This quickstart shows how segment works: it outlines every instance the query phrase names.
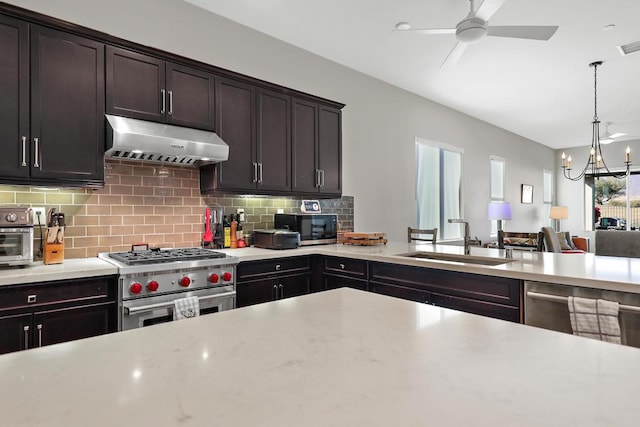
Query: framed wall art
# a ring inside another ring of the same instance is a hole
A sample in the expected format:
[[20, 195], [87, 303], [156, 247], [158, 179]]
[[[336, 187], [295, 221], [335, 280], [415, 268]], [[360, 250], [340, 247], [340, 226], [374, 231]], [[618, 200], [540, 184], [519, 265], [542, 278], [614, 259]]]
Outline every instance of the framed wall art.
[[533, 185], [523, 184], [521, 186], [521, 203], [529, 204], [533, 203]]

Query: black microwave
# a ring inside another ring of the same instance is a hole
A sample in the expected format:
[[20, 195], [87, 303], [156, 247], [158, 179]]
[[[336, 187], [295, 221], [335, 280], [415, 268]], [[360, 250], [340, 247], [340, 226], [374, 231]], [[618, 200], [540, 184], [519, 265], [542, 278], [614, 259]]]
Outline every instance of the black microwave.
[[335, 244], [337, 240], [338, 223], [336, 214], [275, 214], [274, 228], [279, 229], [285, 229], [298, 232], [300, 237], [300, 245], [329, 244]]

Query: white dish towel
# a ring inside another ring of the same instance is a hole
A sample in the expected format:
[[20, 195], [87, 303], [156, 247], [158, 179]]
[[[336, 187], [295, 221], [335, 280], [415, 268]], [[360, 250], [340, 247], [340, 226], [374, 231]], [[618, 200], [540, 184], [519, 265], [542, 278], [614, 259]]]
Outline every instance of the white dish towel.
[[173, 320], [178, 320], [195, 317], [199, 316], [200, 312], [199, 305], [199, 301], [198, 297], [194, 296], [195, 297], [189, 297], [176, 300], [174, 302]]
[[599, 299], [592, 299], [570, 296], [568, 299], [568, 306], [573, 334], [576, 335], [613, 343], [621, 344], [621, 332], [618, 318], [619, 304], [616, 302]]

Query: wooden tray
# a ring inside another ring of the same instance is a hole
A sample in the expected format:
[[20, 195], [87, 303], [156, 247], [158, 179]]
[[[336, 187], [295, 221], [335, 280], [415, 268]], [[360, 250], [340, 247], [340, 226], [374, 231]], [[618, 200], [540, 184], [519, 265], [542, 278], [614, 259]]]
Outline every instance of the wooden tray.
[[378, 232], [345, 232], [344, 234], [342, 244], [363, 245], [387, 244], [386, 234]]

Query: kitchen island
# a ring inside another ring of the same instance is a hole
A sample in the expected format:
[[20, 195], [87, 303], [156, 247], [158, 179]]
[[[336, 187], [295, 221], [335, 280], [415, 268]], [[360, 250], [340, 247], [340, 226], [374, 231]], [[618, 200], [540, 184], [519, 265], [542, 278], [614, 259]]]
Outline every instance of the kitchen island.
[[640, 392], [640, 350], [345, 288], [185, 320], [0, 356], [0, 410], [6, 426], [112, 426], [116, 425], [263, 426], [428, 426], [536, 426], [545, 425], [614, 426], [637, 425], [640, 413], [636, 398]]

